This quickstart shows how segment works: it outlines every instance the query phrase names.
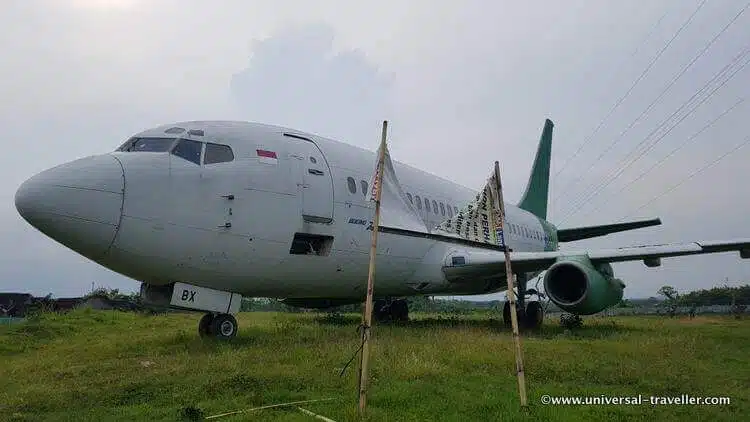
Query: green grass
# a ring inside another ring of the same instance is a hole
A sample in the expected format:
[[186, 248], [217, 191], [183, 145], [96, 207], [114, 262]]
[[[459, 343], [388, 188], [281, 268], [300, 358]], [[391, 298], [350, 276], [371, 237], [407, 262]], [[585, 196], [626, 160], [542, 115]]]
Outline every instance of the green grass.
[[[462, 319], [437, 319], [418, 314], [405, 326], [376, 325], [373, 330], [370, 391], [366, 418], [357, 414], [357, 357], [342, 377], [338, 373], [359, 345], [356, 314], [333, 320], [318, 314], [247, 313], [239, 315], [241, 332], [231, 345], [201, 340], [197, 335], [198, 314], [147, 316], [120, 312], [81, 310], [63, 315], [47, 314], [24, 323], [0, 326], [0, 419], [21, 421], [180, 420], [196, 414], [207, 416], [277, 403], [334, 397], [338, 400], [301, 406], [338, 422], [362, 420], [377, 421], [598, 420], [741, 420], [750, 414], [750, 365], [747, 353], [750, 342], [750, 320], [735, 320], [729, 317], [663, 318], [647, 317], [590, 318], [574, 333], [567, 332], [549, 320], [541, 332], [522, 336], [529, 408], [520, 410], [511, 335], [495, 320], [475, 316]], [[644, 405], [541, 405], [542, 394], [557, 396], [680, 396], [729, 396], [732, 404], [712, 406]], [[220, 421], [259, 420], [286, 421], [315, 421], [293, 407], [264, 410], [216, 419]]]

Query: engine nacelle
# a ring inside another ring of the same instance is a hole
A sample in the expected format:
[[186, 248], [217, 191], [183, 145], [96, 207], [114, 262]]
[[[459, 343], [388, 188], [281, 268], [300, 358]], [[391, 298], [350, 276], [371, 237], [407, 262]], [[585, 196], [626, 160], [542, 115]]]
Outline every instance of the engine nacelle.
[[551, 301], [564, 310], [571, 313], [581, 315], [591, 315], [617, 304], [622, 300], [625, 285], [621, 280], [614, 278], [614, 273], [612, 267], [608, 262], [594, 266], [586, 255], [561, 258], [547, 270], [544, 279], [545, 290]]

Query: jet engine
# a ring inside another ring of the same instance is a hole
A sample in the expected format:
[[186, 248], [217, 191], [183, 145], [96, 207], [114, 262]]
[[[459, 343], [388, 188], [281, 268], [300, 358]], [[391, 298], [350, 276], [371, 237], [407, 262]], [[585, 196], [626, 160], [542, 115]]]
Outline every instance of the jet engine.
[[591, 315], [615, 305], [621, 301], [625, 285], [620, 279], [614, 278], [614, 273], [612, 267], [609, 263], [593, 264], [586, 255], [561, 258], [547, 270], [544, 279], [545, 290], [551, 301], [567, 312], [579, 315]]

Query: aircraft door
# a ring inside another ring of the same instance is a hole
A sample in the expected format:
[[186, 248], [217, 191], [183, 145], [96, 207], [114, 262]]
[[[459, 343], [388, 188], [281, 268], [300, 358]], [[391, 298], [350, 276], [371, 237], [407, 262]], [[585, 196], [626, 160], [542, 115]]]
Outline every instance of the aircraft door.
[[210, 142], [206, 144], [201, 175], [201, 184], [204, 195], [202, 199], [206, 202], [202, 205], [207, 207], [211, 216], [209, 229], [224, 229], [231, 232], [237, 232], [238, 227], [232, 227], [235, 222], [234, 216], [242, 205], [242, 191], [239, 184], [243, 174], [242, 165], [238, 164], [230, 147], [226, 145]]
[[293, 156], [297, 164], [297, 177], [301, 200], [301, 212], [304, 220], [309, 222], [328, 223], [333, 220], [333, 182], [329, 167], [320, 150], [312, 141], [296, 136], [289, 136], [290, 140], [294, 141], [292, 149], [294, 151]]
[[171, 205], [168, 210], [170, 216], [169, 220], [188, 227], [203, 227], [207, 222], [207, 215], [203, 207], [204, 199], [201, 184], [201, 162], [203, 143], [198, 141], [187, 139], [180, 139], [169, 155], [169, 165], [170, 181], [166, 201], [162, 200]]

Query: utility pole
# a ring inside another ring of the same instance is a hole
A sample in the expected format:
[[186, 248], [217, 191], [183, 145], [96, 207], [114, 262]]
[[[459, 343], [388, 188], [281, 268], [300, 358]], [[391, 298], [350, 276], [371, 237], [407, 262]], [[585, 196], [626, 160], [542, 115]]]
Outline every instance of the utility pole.
[[494, 174], [497, 196], [496, 198], [497, 202], [493, 208], [497, 208], [498, 212], [495, 216], [495, 229], [500, 228], [500, 235], [498, 239], [503, 247], [504, 252], [507, 283], [507, 297], [509, 302], [514, 342], [515, 346], [516, 369], [521, 407], [527, 407], [527, 401], [524, 370], [520, 335], [519, 331], [514, 288], [514, 283], [509, 250], [505, 241], [505, 233], [504, 229], [505, 211], [499, 167], [499, 162], [495, 160]]
[[383, 121], [381, 138], [381, 142], [374, 181], [375, 195], [375, 211], [371, 244], [367, 289], [367, 293], [363, 318], [362, 333], [362, 345], [361, 360], [359, 378], [359, 412], [363, 413], [366, 407], [367, 389], [367, 383], [369, 360], [369, 344], [372, 319], [373, 305], [374, 279], [378, 235], [380, 219], [380, 211], [383, 173], [388, 121]]

